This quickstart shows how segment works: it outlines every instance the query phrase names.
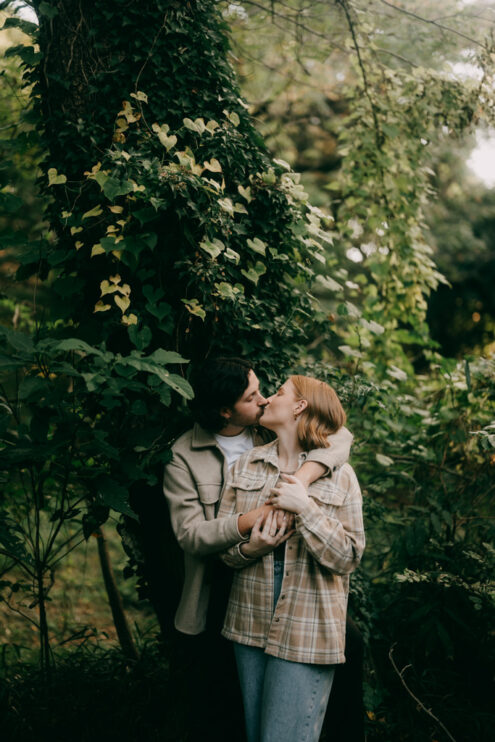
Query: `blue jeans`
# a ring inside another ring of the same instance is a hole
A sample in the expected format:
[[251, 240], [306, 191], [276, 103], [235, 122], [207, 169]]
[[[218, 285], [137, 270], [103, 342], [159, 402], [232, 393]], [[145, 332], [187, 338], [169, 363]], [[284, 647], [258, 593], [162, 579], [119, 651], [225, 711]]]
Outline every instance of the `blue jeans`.
[[[334, 667], [330, 665], [314, 665], [287, 661], [265, 654], [264, 649], [233, 643], [243, 697], [247, 737], [248, 742], [318, 742], [333, 679]], [[275, 583], [274, 598], [274, 609], [281, 589], [284, 563], [275, 561], [274, 574]]]

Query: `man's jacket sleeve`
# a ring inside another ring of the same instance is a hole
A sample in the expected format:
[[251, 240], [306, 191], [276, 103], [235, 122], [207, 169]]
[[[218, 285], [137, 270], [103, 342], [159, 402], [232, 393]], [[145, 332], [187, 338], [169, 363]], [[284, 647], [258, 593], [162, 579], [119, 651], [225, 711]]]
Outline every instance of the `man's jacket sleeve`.
[[322, 476], [331, 476], [333, 471], [347, 462], [349, 458], [351, 445], [354, 437], [346, 427], [342, 427], [335, 433], [328, 436], [329, 448], [314, 449], [309, 452], [306, 461], [313, 461], [323, 465], [326, 469], [326, 473]]
[[[257, 560], [243, 555], [240, 547], [242, 543], [249, 540], [249, 536], [244, 536], [220, 554], [220, 559], [228, 566], [235, 569], [239, 569], [248, 566]], [[217, 518], [226, 520], [231, 518], [235, 515], [236, 507], [236, 491], [232, 483], [228, 483], [225, 489], [220, 506]], [[236, 462], [232, 470], [232, 475], [231, 482], [236, 479], [240, 465]]]
[[[205, 507], [200, 499], [197, 486], [185, 461], [175, 455], [173, 459], [165, 468], [164, 474], [163, 489], [170, 513], [172, 527], [178, 542], [183, 550], [196, 556], [204, 556], [219, 552], [244, 539], [238, 531], [239, 514], [237, 513], [228, 518], [216, 519], [212, 515], [212, 519], [206, 519]], [[212, 503], [207, 507], [214, 508], [216, 504]], [[220, 498], [221, 485], [217, 497]]]

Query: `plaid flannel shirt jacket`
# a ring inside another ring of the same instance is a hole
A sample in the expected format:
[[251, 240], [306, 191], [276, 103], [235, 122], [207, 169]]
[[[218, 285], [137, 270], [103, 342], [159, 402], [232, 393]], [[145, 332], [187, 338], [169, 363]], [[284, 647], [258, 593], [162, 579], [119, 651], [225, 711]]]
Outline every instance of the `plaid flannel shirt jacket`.
[[[242, 644], [264, 648], [266, 653], [290, 661], [314, 664], [337, 664], [345, 662], [345, 626], [350, 573], [358, 566], [365, 544], [360, 487], [352, 467], [345, 463], [329, 477], [318, 480], [309, 487], [310, 502], [295, 519], [295, 533], [286, 541], [283, 583], [276, 607], [273, 612], [273, 552], [259, 559], [248, 559], [242, 555], [239, 543], [219, 555], [225, 563], [236, 569], [222, 634], [227, 638]], [[227, 517], [236, 512], [246, 512], [263, 504], [279, 477], [277, 440], [265, 445], [257, 447], [240, 457], [232, 469], [230, 485], [225, 490], [217, 517]]]

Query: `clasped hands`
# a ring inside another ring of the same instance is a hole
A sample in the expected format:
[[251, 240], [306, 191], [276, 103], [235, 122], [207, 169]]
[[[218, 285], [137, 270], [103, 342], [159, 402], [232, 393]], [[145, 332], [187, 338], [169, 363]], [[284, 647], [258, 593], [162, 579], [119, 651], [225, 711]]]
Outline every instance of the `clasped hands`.
[[278, 486], [272, 489], [268, 498], [253, 526], [249, 541], [242, 544], [240, 548], [243, 555], [250, 558], [256, 558], [266, 555], [280, 544], [285, 542], [294, 532], [294, 514], [300, 513], [309, 501], [308, 495], [305, 487], [295, 476], [282, 474], [283, 481], [278, 483]]

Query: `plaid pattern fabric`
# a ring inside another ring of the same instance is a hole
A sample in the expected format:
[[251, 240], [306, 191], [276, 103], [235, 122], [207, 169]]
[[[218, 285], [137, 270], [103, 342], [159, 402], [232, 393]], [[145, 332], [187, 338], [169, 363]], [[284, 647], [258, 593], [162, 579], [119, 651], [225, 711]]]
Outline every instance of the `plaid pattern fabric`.
[[[315, 664], [337, 664], [345, 662], [344, 647], [349, 574], [358, 566], [365, 544], [362, 514], [362, 499], [358, 482], [351, 465], [345, 464], [334, 472], [332, 478], [324, 477], [309, 487], [310, 502], [296, 518], [296, 532], [286, 541], [283, 585], [276, 607], [273, 612], [273, 552], [260, 559], [253, 560], [242, 557], [238, 543], [220, 555], [224, 562], [236, 569], [223, 630], [225, 638], [244, 644], [264, 648], [268, 654], [290, 661]], [[246, 512], [262, 504], [279, 478], [277, 440], [244, 454], [233, 467], [230, 484], [224, 492], [218, 517], [227, 517], [236, 512]]]

